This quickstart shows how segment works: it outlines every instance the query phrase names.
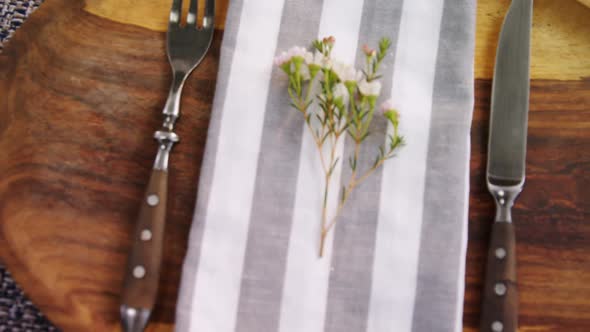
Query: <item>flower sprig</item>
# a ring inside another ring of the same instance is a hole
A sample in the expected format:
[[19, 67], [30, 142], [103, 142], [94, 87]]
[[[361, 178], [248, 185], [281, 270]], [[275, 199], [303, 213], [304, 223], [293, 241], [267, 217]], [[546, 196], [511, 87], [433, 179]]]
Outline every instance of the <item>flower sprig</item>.
[[[287, 75], [289, 82], [287, 90], [291, 100], [291, 106], [301, 113], [318, 150], [324, 177], [324, 182], [319, 257], [323, 255], [325, 238], [334, 226], [341, 211], [354, 189], [366, 179], [387, 160], [393, 157], [397, 151], [404, 143], [404, 138], [398, 134], [399, 114], [390, 99], [386, 101], [380, 106], [381, 114], [393, 127], [393, 133], [388, 135], [386, 143], [378, 147], [374, 161], [368, 169], [361, 171], [359, 159], [361, 147], [371, 133], [370, 128], [381, 92], [381, 87], [379, 69], [391, 45], [390, 39], [385, 38], [381, 39], [376, 50], [364, 45], [365, 67], [359, 71], [351, 65], [333, 59], [331, 54], [335, 44], [334, 36], [312, 42], [313, 53], [302, 47], [296, 46], [282, 53], [275, 58], [275, 62]], [[329, 221], [327, 215], [327, 206], [330, 184], [335, 170], [340, 161], [336, 151], [338, 143], [347, 135], [354, 143], [354, 151], [347, 159], [352, 174], [339, 193], [339, 203], [333, 217]]]

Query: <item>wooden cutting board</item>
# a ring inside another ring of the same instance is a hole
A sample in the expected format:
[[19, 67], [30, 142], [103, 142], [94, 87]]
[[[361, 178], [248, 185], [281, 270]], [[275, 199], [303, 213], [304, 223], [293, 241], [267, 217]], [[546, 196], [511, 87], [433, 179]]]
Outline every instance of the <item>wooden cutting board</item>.
[[[0, 233], [0, 258], [31, 298], [63, 331], [118, 331], [118, 307], [123, 268], [130, 243], [129, 235], [152, 162], [155, 145], [150, 136], [161, 121], [159, 113], [166, 97], [170, 76], [164, 48], [164, 40], [169, 0], [95, 0], [79, 1], [55, 0], [46, 1], [16, 34], [0, 56]], [[515, 211], [519, 260], [521, 331], [584, 331], [590, 323], [590, 162], [590, 10], [574, 1], [536, 0], [534, 18], [531, 104], [527, 186]], [[149, 331], [172, 331], [182, 261], [186, 250], [215, 81], [221, 39], [228, 0], [222, 0], [219, 7], [216, 39], [208, 55], [186, 84], [182, 103], [183, 115], [177, 127], [182, 143], [175, 147], [171, 162], [170, 193], [163, 268], [158, 302]], [[484, 184], [485, 152], [493, 61], [498, 32], [509, 0], [479, 0], [477, 22], [475, 82], [476, 93], [472, 143], [470, 215], [464, 323], [467, 331], [475, 331], [478, 322], [484, 261], [493, 206]]]

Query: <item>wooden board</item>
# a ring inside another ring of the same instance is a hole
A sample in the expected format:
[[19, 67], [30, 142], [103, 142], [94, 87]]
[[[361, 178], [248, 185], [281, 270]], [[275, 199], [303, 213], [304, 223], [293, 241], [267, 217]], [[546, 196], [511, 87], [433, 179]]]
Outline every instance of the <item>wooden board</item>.
[[[139, 200], [147, 180], [155, 148], [151, 135], [160, 122], [159, 113], [165, 99], [170, 77], [164, 49], [164, 29], [169, 0], [135, 1], [88, 0], [84, 2], [54, 0], [44, 3], [0, 54], [0, 233], [0, 257], [30, 297], [64, 331], [118, 331], [118, 305], [123, 270]], [[529, 148], [526, 187], [515, 210], [521, 303], [521, 331], [585, 331], [590, 324], [590, 192], [590, 51], [590, 10], [573, 1], [535, 1], [535, 13]], [[214, 86], [225, 10], [228, 0], [221, 1], [217, 33], [211, 51], [187, 83], [182, 103], [183, 116], [177, 127], [183, 142], [176, 147], [171, 161], [170, 196], [159, 299], [150, 331], [172, 331], [181, 266], [186, 248]], [[476, 51], [476, 96], [472, 140], [470, 215], [464, 323], [466, 332], [477, 330], [484, 261], [493, 206], [484, 184], [485, 152], [490, 96], [490, 81], [496, 38], [508, 0], [479, 0]]]

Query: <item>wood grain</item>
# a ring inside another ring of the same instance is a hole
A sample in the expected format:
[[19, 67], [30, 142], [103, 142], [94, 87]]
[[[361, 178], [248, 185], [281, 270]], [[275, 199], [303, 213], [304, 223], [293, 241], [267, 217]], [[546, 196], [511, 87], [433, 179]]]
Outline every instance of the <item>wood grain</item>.
[[[590, 77], [590, 63], [587, 59], [590, 52], [590, 9], [573, 0], [534, 0], [533, 25], [531, 45], [531, 78], [538, 79], [576, 80], [586, 77]], [[475, 78], [492, 78], [496, 48], [501, 25], [511, 0], [478, 0], [475, 58]]]
[[[535, 0], [532, 40], [531, 74], [533, 78], [548, 78], [565, 80], [572, 79], [576, 80], [585, 77], [590, 77], [590, 63], [587, 59], [590, 52], [590, 9], [573, 0]], [[95, 15], [118, 22], [138, 26], [157, 31], [166, 31], [170, 0], [157, 0], [141, 1], [140, 7], [137, 0], [86, 0], [85, 10]], [[495, 53], [501, 23], [511, 0], [479, 0], [477, 11], [477, 40], [475, 53], [476, 59], [475, 74], [477, 78], [492, 78]], [[216, 26], [223, 29], [228, 0], [218, 0], [218, 9], [216, 19]]]
[[[168, 1], [146, 1], [141, 15], [114, 16], [114, 2], [90, 0], [83, 4], [76, 1], [54, 0], [44, 3], [9, 42], [0, 58], [0, 157], [0, 257], [34, 302], [64, 331], [118, 331], [118, 309], [126, 257], [132, 241], [133, 226], [154, 157], [153, 131], [159, 126], [170, 77], [164, 49], [164, 34], [161, 29], [133, 23], [140, 17], [144, 23], [157, 16], [145, 8]], [[586, 331], [590, 323], [590, 189], [590, 68], [584, 63], [537, 56], [532, 76], [540, 78], [532, 82], [527, 182], [515, 208], [520, 305], [520, 331]], [[178, 132], [183, 142], [176, 146], [170, 162], [168, 216], [163, 253], [164, 259], [156, 306], [150, 331], [172, 331], [181, 266], [186, 248], [215, 83], [221, 35], [219, 30], [208, 55], [186, 84]], [[475, 331], [479, 323], [482, 282], [494, 204], [485, 187], [484, 176], [490, 91], [489, 71], [480, 69], [490, 65], [491, 36], [496, 35], [504, 10], [488, 15], [480, 10], [498, 8], [507, 1], [480, 0], [477, 65], [476, 98], [472, 136], [470, 216], [464, 315], [465, 331]], [[578, 42], [590, 34], [571, 36], [568, 29], [554, 26], [557, 41], [545, 47], [548, 54], [571, 54], [573, 59], [589, 59], [590, 51]], [[577, 13], [565, 24], [561, 18], [554, 23], [586, 30]], [[563, 14], [580, 10], [576, 1], [560, 9]], [[120, 8], [134, 9], [130, 0], [117, 2]], [[536, 35], [548, 33], [536, 26]], [[547, 2], [537, 0], [537, 8]], [[491, 28], [481, 32], [481, 25]]]
[[[89, 14], [73, 1], [54, 0], [46, 2], [13, 38], [0, 57], [0, 225], [0, 257], [33, 300], [55, 323], [66, 331], [108, 331], [117, 329], [119, 319], [115, 309], [119, 304], [126, 258], [130, 248], [134, 224], [151, 168], [156, 147], [152, 134], [161, 124], [161, 109], [164, 104], [171, 76], [164, 49], [164, 34], [133, 26], [116, 23]], [[217, 33], [211, 50], [186, 83], [177, 131], [183, 142], [175, 148], [170, 161], [168, 215], [163, 252], [164, 257], [157, 304], [152, 320], [169, 324], [173, 321], [178, 286], [195, 199], [201, 157], [205, 141], [217, 69], [221, 33]]]
[[[585, 332], [590, 324], [590, 261], [586, 258], [590, 253], [590, 213], [590, 167], [590, 79], [580, 81], [561, 81], [539, 80], [532, 82], [529, 120], [529, 132], [527, 158], [527, 177], [524, 189], [513, 208], [516, 234], [519, 289], [519, 331], [552, 332]], [[485, 168], [491, 82], [487, 80], [477, 80], [475, 107], [472, 131], [471, 185], [470, 194], [469, 235], [464, 312], [464, 321], [467, 331], [474, 331], [479, 322], [486, 252], [491, 228], [490, 217], [494, 215], [494, 204], [485, 186]]]
[[[84, 9], [89, 12], [95, 15], [106, 19], [125, 24], [133, 25], [156, 31], [166, 31], [168, 26], [168, 22], [171, 5], [171, 1], [165, 0], [128, 0], [124, 1], [116, 0], [86, 0]], [[215, 26], [219, 29], [223, 29], [226, 17], [229, 0], [216, 0], [216, 7]], [[198, 17], [203, 18], [205, 0], [198, 0], [199, 12]], [[188, 0], [184, 0], [182, 10], [185, 15], [188, 11]]]

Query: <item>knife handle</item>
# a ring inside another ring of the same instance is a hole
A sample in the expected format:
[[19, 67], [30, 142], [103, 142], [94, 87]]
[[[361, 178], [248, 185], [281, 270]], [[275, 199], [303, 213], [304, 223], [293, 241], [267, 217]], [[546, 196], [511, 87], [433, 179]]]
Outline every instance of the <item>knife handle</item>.
[[515, 234], [512, 222], [497, 221], [493, 223], [490, 244], [487, 261], [487, 267], [485, 283], [483, 294], [482, 312], [480, 330], [482, 332], [517, 332], [518, 308], [518, 295], [516, 273]]
[[158, 287], [163, 245], [167, 195], [167, 180], [168, 174], [166, 170], [153, 169], [144, 195], [141, 204], [134, 234], [132, 248], [128, 259], [122, 295], [122, 305], [131, 308], [152, 310], [155, 303]]

